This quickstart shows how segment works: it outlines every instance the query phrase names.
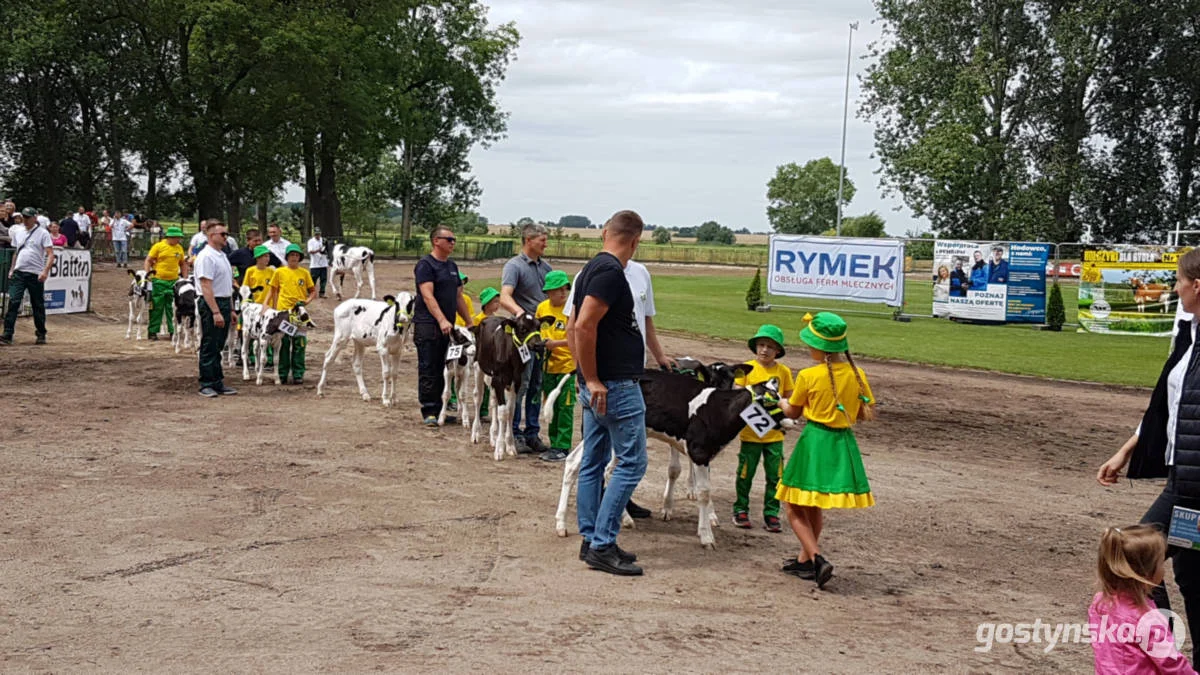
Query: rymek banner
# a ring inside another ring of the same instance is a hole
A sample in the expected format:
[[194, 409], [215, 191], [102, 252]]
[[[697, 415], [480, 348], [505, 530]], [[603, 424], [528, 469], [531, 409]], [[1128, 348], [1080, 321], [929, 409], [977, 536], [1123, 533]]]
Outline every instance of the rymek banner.
[[771, 237], [768, 269], [768, 292], [775, 295], [848, 300], [867, 303], [878, 303], [898, 307], [903, 304], [903, 242], [889, 239], [856, 239], [791, 235], [775, 235]]

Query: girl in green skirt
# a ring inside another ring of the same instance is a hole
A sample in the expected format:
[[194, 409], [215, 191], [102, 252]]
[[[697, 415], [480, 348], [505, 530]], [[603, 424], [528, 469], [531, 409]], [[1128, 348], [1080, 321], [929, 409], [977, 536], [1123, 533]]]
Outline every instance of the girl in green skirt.
[[804, 416], [807, 423], [790, 457], [776, 490], [776, 497], [784, 503], [787, 520], [803, 547], [799, 555], [785, 564], [782, 571], [806, 579], [815, 580], [822, 589], [832, 576], [833, 566], [821, 555], [818, 542], [823, 526], [823, 510], [831, 508], [861, 508], [875, 505], [858, 447], [851, 427], [857, 421], [874, 419], [874, 399], [863, 371], [854, 364], [848, 348], [846, 323], [834, 313], [822, 312], [813, 317], [808, 314], [799, 338], [809, 347], [811, 356], [817, 365], [798, 371], [791, 397], [782, 403], [783, 414], [793, 419]]

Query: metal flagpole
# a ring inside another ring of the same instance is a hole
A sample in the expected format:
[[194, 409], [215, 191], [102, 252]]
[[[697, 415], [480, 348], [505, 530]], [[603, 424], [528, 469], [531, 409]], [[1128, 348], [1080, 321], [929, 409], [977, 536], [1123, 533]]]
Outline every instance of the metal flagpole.
[[853, 33], [858, 27], [858, 21], [849, 24], [850, 28], [847, 58], [847, 63], [844, 102], [844, 112], [842, 136], [841, 155], [837, 201], [836, 235], [840, 236], [843, 216], [843, 196], [845, 169], [845, 154], [848, 114], [848, 99], [850, 83]]

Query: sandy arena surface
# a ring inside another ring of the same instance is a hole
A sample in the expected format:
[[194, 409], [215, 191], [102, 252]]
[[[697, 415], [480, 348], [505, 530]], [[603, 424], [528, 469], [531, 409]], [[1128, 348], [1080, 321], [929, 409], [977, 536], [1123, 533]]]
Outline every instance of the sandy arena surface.
[[[1149, 392], [885, 363], [864, 363], [881, 402], [880, 421], [859, 428], [877, 508], [828, 514], [823, 545], [837, 572], [826, 590], [778, 572], [779, 563], [798, 549], [795, 537], [761, 529], [761, 480], [752, 495], [754, 530], [737, 530], [729, 523], [736, 459], [736, 441], [713, 464], [714, 501], [722, 521], [715, 551], [702, 550], [696, 536], [696, 503], [680, 500], [676, 519], [639, 521], [620, 541], [645, 564], [644, 578], [616, 578], [589, 570], [577, 559], [578, 537], [556, 538], [552, 521], [562, 468], [526, 456], [497, 463], [458, 426], [432, 431], [419, 427], [414, 352], [406, 355], [398, 388], [400, 406], [385, 410], [378, 402], [379, 361], [368, 355], [366, 373], [373, 401], [359, 400], [348, 360], [332, 368], [326, 398], [314, 391], [331, 331], [332, 298], [316, 302], [305, 386], [279, 388], [227, 379], [242, 394], [210, 401], [197, 397], [195, 356], [174, 354], [168, 342], [125, 341], [127, 276], [106, 263], [95, 271], [92, 315], [51, 317], [49, 347], [32, 347], [32, 324], [22, 319], [15, 346], [0, 348], [0, 390], [7, 412], [0, 448], [1, 667], [6, 671], [209, 672], [407, 671], [586, 672], [1050, 672], [1090, 670], [1088, 645], [1001, 644], [977, 653], [980, 622], [1086, 622], [1099, 533], [1105, 525], [1135, 523], [1162, 486], [1151, 482], [1101, 489], [1093, 473], [1135, 426]], [[665, 344], [671, 354], [739, 362], [749, 357], [743, 345], [669, 336]], [[651, 443], [651, 466], [635, 499], [657, 509], [666, 475], [665, 445]], [[377, 265], [381, 293], [412, 288], [411, 262]], [[1144, 367], [1156, 371], [1163, 355], [1152, 349]], [[498, 275], [494, 267], [468, 269], [477, 276]]]

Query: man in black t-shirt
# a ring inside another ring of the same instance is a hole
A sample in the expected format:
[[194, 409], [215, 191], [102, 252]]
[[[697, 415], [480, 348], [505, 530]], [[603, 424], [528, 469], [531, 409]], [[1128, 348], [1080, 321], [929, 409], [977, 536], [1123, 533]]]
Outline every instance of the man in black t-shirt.
[[450, 259], [456, 240], [449, 227], [439, 226], [431, 233], [432, 251], [418, 262], [415, 268], [415, 276], [418, 293], [415, 303], [412, 324], [413, 336], [418, 355], [418, 393], [424, 425], [436, 428], [444, 383], [443, 369], [455, 314], [461, 316], [469, 329], [474, 323], [462, 297], [461, 283], [456, 263]]
[[[616, 542], [626, 505], [646, 470], [645, 406], [638, 380], [644, 365], [644, 344], [636, 319], [634, 299], [623, 269], [637, 249], [644, 226], [641, 217], [631, 211], [619, 211], [604, 225], [602, 252], [587, 263], [577, 277], [573, 307], [568, 325], [568, 343], [578, 365], [579, 399], [582, 405], [584, 452], [578, 480], [577, 514], [582, 540], [581, 551], [587, 566], [613, 574], [630, 576], [643, 574], [641, 568], [633, 564], [636, 557], [620, 549]], [[602, 489], [605, 468], [613, 453], [619, 459], [606, 489]]]

